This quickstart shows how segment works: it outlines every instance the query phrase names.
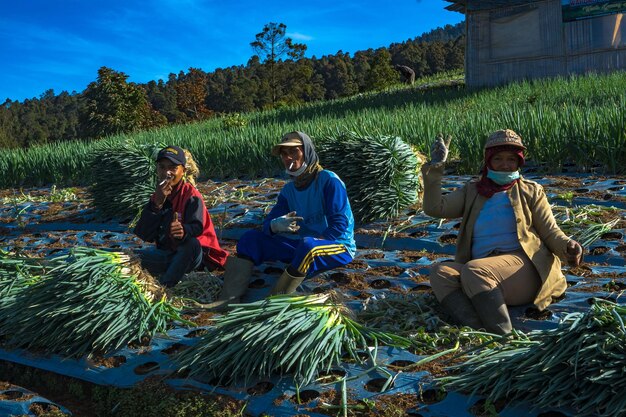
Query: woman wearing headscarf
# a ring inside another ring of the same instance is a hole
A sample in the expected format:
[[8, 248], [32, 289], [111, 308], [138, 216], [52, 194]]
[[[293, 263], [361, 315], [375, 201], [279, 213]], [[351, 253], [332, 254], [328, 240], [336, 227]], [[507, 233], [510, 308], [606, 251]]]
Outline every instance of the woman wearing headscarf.
[[280, 157], [286, 172], [293, 179], [281, 189], [276, 203], [264, 221], [262, 230], [252, 230], [245, 233], [240, 239], [237, 246], [237, 255], [228, 258], [224, 278], [224, 286], [217, 302], [212, 304], [211, 308], [220, 309], [225, 307], [230, 303], [237, 302], [245, 292], [254, 266], [267, 261], [281, 261], [289, 264], [271, 291], [271, 295], [293, 293], [304, 279], [323, 271], [344, 265], [352, 261], [356, 250], [354, 238], [354, 220], [344, 183], [334, 172], [322, 168], [310, 137], [302, 132], [294, 131], [284, 135], [279, 143], [273, 147], [272, 154]]
[[455, 261], [439, 263], [431, 268], [430, 281], [435, 295], [443, 307], [459, 324], [500, 334], [507, 334], [513, 329], [507, 307], [532, 303], [538, 310], [543, 310], [552, 302], [552, 298], [562, 296], [567, 286], [561, 270], [561, 258], [576, 267], [581, 261], [583, 250], [579, 243], [567, 237], [557, 225], [542, 186], [521, 176], [519, 170], [525, 163], [524, 153], [525, 149], [520, 136], [511, 129], [497, 131], [490, 135], [484, 147], [484, 164], [479, 181], [469, 181], [462, 187], [446, 195], [442, 195], [441, 184], [444, 164], [448, 153], [447, 144], [440, 138], [432, 145], [431, 161], [423, 166], [424, 190], [423, 209], [426, 214], [440, 218], [462, 218], [458, 236]]

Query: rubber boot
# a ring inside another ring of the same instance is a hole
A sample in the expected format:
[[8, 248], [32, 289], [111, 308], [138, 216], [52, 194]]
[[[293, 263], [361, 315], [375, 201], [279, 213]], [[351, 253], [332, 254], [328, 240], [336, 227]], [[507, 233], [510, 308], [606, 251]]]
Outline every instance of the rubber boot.
[[223, 311], [232, 303], [239, 303], [242, 295], [246, 292], [252, 272], [254, 264], [250, 260], [233, 256], [229, 256], [225, 265], [225, 270], [223, 278], [224, 283], [220, 294], [215, 302], [203, 305], [203, 308], [215, 311]]
[[483, 327], [482, 323], [472, 303], [465, 293], [460, 289], [459, 289], [447, 295], [440, 303], [446, 312], [451, 316], [455, 323], [464, 326], [468, 326], [474, 329], [479, 329]]
[[471, 300], [477, 313], [481, 320], [483, 327], [489, 332], [501, 335], [507, 334], [512, 331], [512, 326], [507, 307], [502, 292], [498, 287], [494, 289], [477, 294]]
[[271, 291], [269, 295], [285, 294], [289, 294], [293, 293], [302, 282], [305, 278], [305, 276], [293, 276], [285, 269], [279, 278], [277, 282]]

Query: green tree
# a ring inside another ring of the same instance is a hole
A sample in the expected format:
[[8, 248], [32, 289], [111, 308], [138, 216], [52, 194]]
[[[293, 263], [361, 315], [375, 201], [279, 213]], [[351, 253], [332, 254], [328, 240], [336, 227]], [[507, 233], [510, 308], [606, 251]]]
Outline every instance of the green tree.
[[134, 83], [126, 83], [128, 76], [122, 72], [118, 72], [106, 67], [101, 67], [98, 71], [97, 81], [90, 83], [84, 93], [86, 107], [82, 115], [82, 122], [85, 133], [90, 137], [98, 137], [132, 131], [150, 127], [156, 125], [162, 124], [165, 118], [156, 116], [147, 100], [145, 90]]
[[381, 48], [375, 51], [375, 53], [371, 63], [371, 67], [367, 79], [367, 86], [369, 90], [381, 90], [399, 82], [399, 76], [396, 70], [391, 66], [391, 55], [387, 49]]
[[169, 123], [180, 123], [186, 121], [186, 116], [177, 109], [177, 95], [175, 87], [176, 75], [171, 73], [169, 77], [173, 77], [173, 81], [166, 83], [162, 80], [157, 81], [159, 82], [150, 81], [142, 87], [146, 90], [147, 97], [153, 109], [165, 117]]
[[358, 93], [359, 87], [356, 81], [355, 71], [353, 63], [348, 53], [344, 53], [340, 50], [336, 55], [324, 56], [318, 61], [316, 71], [324, 79], [325, 99], [333, 99], [350, 96]]
[[292, 39], [286, 36], [286, 25], [282, 23], [278, 23], [270, 22], [264, 26], [263, 30], [256, 35], [256, 40], [250, 43], [256, 55], [269, 67], [269, 82], [272, 94], [272, 106], [277, 102], [277, 92], [279, 85], [277, 74], [277, 64], [284, 56], [294, 60], [302, 58], [307, 48], [305, 44], [298, 43], [294, 43]]

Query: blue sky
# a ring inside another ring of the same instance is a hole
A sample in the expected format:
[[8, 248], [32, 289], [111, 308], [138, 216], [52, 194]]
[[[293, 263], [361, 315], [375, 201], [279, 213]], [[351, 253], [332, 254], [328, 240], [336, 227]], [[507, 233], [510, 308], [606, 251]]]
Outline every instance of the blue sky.
[[447, 11], [443, 8], [450, 3], [440, 0], [367, 0], [359, 1], [319, 0], [307, 1], [192, 0], [0, 0], [0, 104], [6, 98], [22, 101], [27, 98], [39, 97], [45, 90], [80, 92], [96, 79], [98, 67], [106, 66], [128, 74], [129, 81], [142, 82], [167, 78], [169, 74], [195, 67], [207, 71], [246, 63], [253, 53], [250, 44], [266, 23], [281, 22], [287, 25], [288, 36], [308, 46], [306, 57], [335, 54], [339, 50], [350, 52], [383, 46], [413, 38], [436, 27], [457, 23], [464, 19], [462, 14]]

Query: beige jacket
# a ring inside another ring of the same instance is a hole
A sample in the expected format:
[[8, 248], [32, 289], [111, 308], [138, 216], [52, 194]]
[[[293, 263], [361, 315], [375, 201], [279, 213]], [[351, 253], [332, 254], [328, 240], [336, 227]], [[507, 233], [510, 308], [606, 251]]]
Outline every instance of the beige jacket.
[[[561, 271], [561, 262], [559, 258], [565, 258], [567, 244], [570, 239], [561, 231], [556, 222], [542, 186], [533, 181], [522, 179], [507, 192], [516, 218], [518, 238], [523, 249], [535, 266], [542, 280], [542, 285], [534, 300], [534, 305], [540, 310], [544, 310], [552, 301], [552, 297], [562, 296], [567, 286], [566, 281]], [[424, 164], [422, 168], [424, 183], [423, 210], [427, 215], [439, 218], [462, 218], [457, 241], [456, 262], [465, 263], [471, 260], [471, 248], [473, 228], [479, 213], [487, 198], [478, 194], [475, 181], [469, 181], [462, 187], [446, 195], [442, 195], [441, 184], [443, 173], [443, 163], [431, 165]]]

